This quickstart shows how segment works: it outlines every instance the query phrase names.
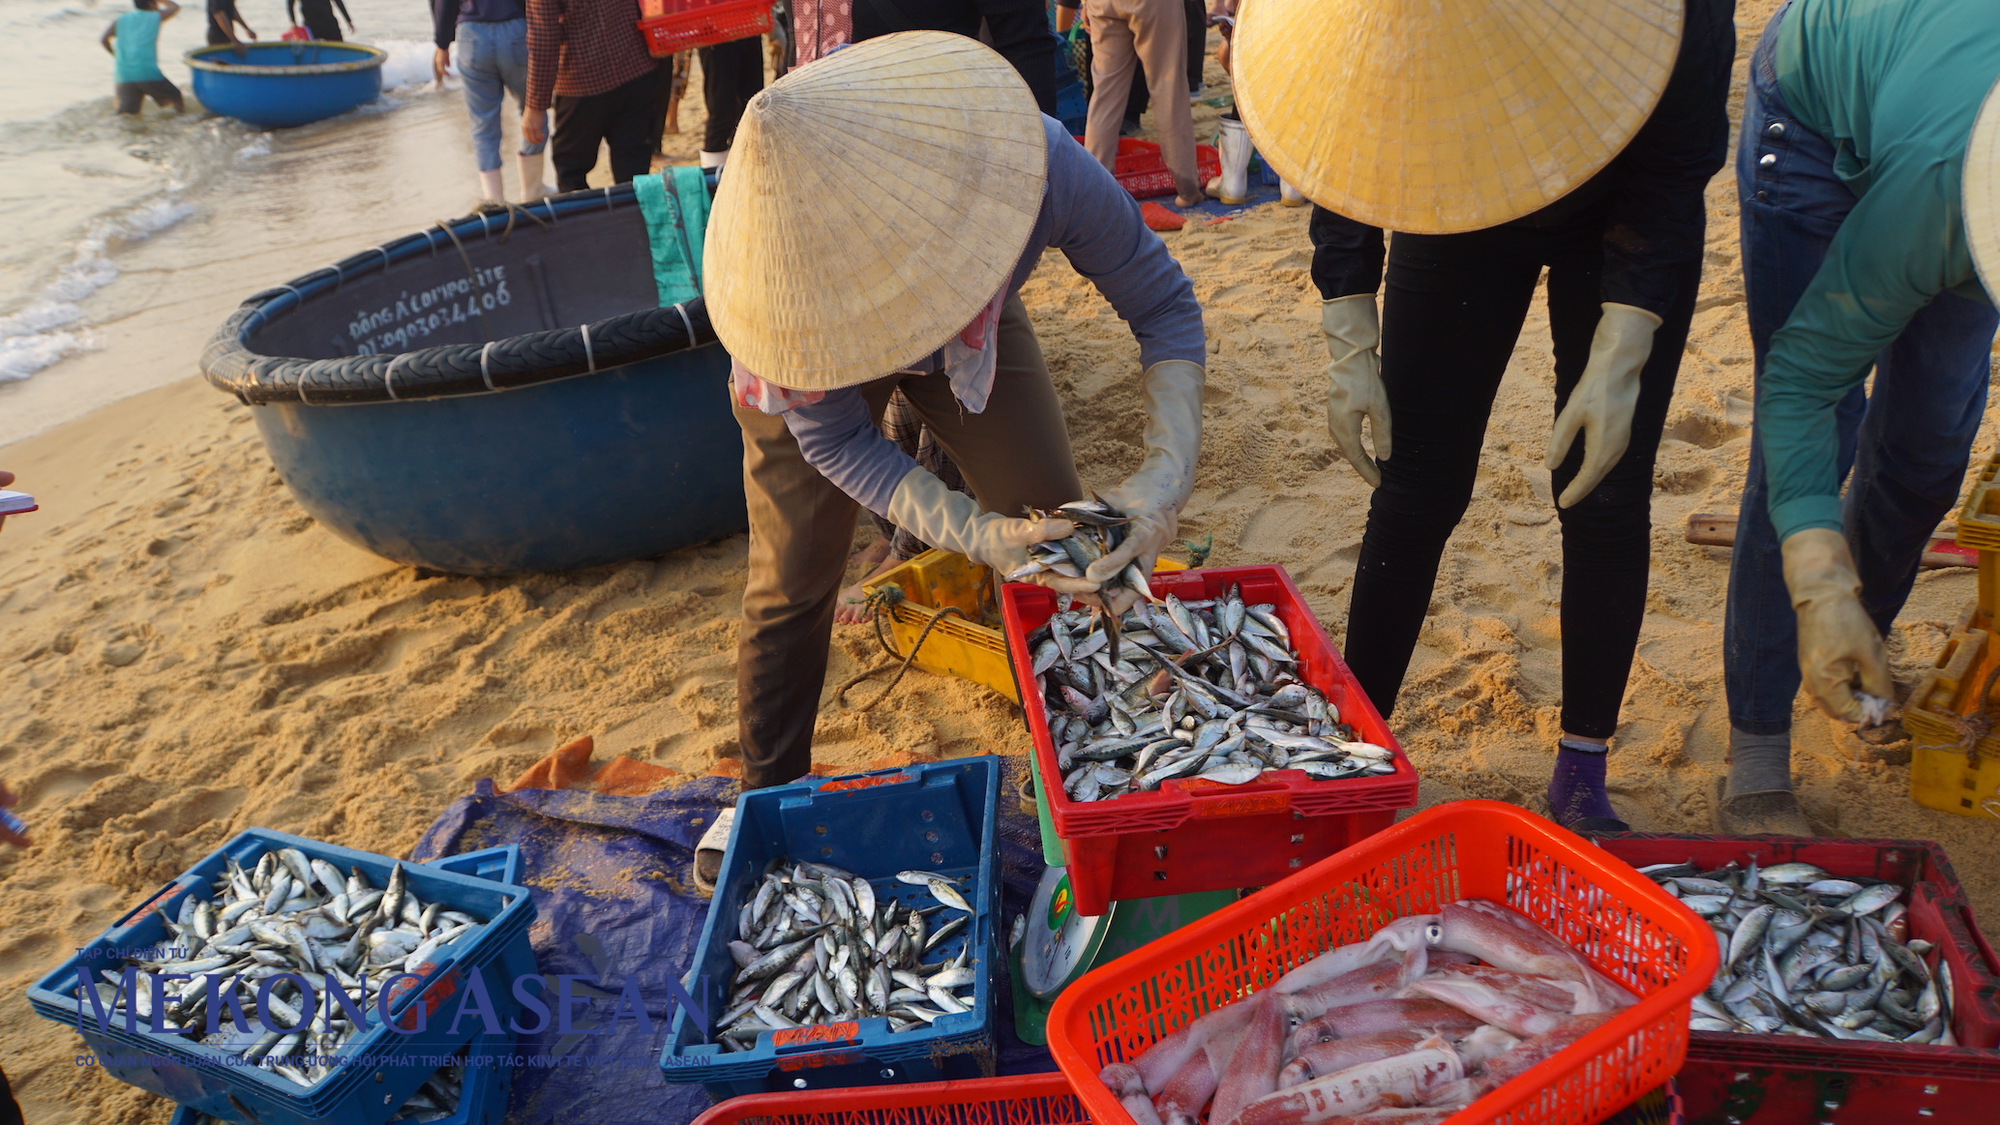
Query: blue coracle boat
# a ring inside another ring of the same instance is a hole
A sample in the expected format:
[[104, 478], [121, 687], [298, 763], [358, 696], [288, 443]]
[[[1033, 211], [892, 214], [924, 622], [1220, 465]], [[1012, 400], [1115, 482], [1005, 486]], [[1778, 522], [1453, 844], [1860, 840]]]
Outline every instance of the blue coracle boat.
[[193, 49], [184, 56], [193, 73], [193, 91], [198, 101], [211, 112], [265, 128], [298, 126], [342, 114], [381, 95], [381, 69], [388, 55], [372, 46], [312, 40], [250, 43], [242, 57], [227, 45]]
[[249, 405], [274, 464], [300, 504], [326, 528], [388, 559], [445, 572], [482, 575], [570, 569], [658, 555], [746, 528], [740, 435], [730, 411], [727, 354], [715, 341], [701, 301], [659, 308], [645, 229], [630, 185], [559, 196], [507, 212], [474, 215], [385, 244], [247, 300], [209, 343], [201, 365], [209, 381]]

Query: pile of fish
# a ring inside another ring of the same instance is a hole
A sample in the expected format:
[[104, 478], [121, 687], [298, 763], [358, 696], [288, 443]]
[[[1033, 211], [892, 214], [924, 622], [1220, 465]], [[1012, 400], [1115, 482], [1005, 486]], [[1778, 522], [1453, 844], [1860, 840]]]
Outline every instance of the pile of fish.
[[1356, 739], [1354, 730], [1341, 722], [1338, 710], [1320, 691], [1300, 681], [1288, 628], [1270, 604], [1246, 605], [1238, 585], [1221, 598], [1184, 602], [1170, 593], [1158, 608], [1142, 600], [1120, 621], [1100, 610], [1087, 614], [1058, 600], [1058, 612], [1028, 636], [1028, 646], [1067, 796], [1082, 803], [1156, 789], [1170, 779], [1198, 778], [1226, 784], [1250, 783], [1268, 770], [1293, 769], [1323, 781], [1394, 773], [1391, 750]]
[[[1076, 530], [1069, 537], [1032, 544], [1027, 548], [1031, 561], [1005, 575], [1006, 581], [1020, 581], [1036, 573], [1050, 572], [1074, 579], [1082, 579], [1091, 564], [1117, 548], [1124, 540], [1124, 528], [1131, 519], [1099, 497], [1048, 511], [1030, 509], [1030, 517], [1037, 519], [1061, 519], [1071, 521]], [[1102, 586], [1105, 593], [1122, 587], [1137, 593], [1142, 599], [1154, 600], [1147, 577], [1134, 561]]]
[[1138, 1125], [1197, 1125], [1206, 1106], [1209, 1125], [1387, 1125], [1434, 1125], [1571, 1044], [1637, 999], [1566, 945], [1518, 914], [1480, 899], [1446, 905], [1439, 914], [1403, 917], [1366, 941], [1327, 951], [1292, 970], [1271, 986], [1194, 1019], [1132, 1060], [1106, 1066], [1100, 1076]]
[[[170, 960], [126, 960], [138, 969], [131, 993], [121, 990], [122, 973], [101, 969], [97, 1004], [122, 1020], [126, 1003], [132, 1003], [143, 1026], [152, 1028], [156, 975], [192, 974], [187, 978], [159, 982], [165, 1005], [157, 1024], [163, 1030], [251, 1060], [300, 1086], [310, 1086], [338, 1068], [324, 1060], [339, 1053], [358, 1031], [330, 990], [340, 988], [365, 1015], [374, 1012], [382, 982], [404, 972], [419, 972], [444, 949], [479, 932], [485, 920], [422, 901], [408, 889], [402, 864], [393, 866], [384, 888], [377, 889], [357, 866], [344, 876], [334, 865], [289, 847], [262, 855], [252, 871], [231, 860], [214, 885], [212, 899], [187, 895], [167, 927], [179, 955]], [[306, 998], [293, 981], [281, 981], [270, 990], [265, 1010], [273, 1024], [287, 1027], [310, 1021], [292, 1033], [267, 1031], [256, 1020], [258, 987], [267, 978], [290, 973], [312, 984], [317, 1011], [300, 1011]], [[229, 998], [239, 1002], [251, 1030], [239, 1029]], [[206, 1034], [211, 999], [218, 1005], [215, 1033]], [[79, 992], [86, 1014], [93, 1011], [90, 1000]]]
[[[464, 1078], [464, 1064], [453, 1064], [438, 1071], [387, 1121], [389, 1125], [406, 1122], [414, 1125], [445, 1120], [457, 1115]], [[192, 1125], [236, 1125], [226, 1120], [197, 1113], [192, 1118]]]
[[1935, 976], [1922, 959], [1934, 947], [1927, 940], [1909, 940], [1903, 887], [1880, 880], [1836, 877], [1809, 863], [1789, 862], [1759, 869], [1753, 857], [1746, 868], [1733, 863], [1705, 872], [1690, 863], [1653, 865], [1639, 869], [1712, 925], [1722, 959], [1712, 984], [1692, 1003], [1691, 1030], [1952, 1045], [1952, 982], [1949, 964], [1939, 957]]
[[[762, 1032], [874, 1017], [887, 1017], [892, 1033], [924, 1028], [944, 1015], [972, 1011], [976, 979], [986, 968], [969, 939], [974, 911], [952, 878], [928, 871], [898, 872], [897, 881], [926, 890], [936, 903], [916, 908], [878, 891], [868, 880], [831, 866], [807, 862], [787, 864], [775, 859], [738, 913], [737, 935], [728, 947], [737, 966], [727, 1010], [717, 1022], [718, 1040], [726, 1051], [751, 1049]], [[954, 941], [961, 943], [956, 956], [946, 957], [945, 948]], [[934, 914], [953, 912], [934, 926]]]

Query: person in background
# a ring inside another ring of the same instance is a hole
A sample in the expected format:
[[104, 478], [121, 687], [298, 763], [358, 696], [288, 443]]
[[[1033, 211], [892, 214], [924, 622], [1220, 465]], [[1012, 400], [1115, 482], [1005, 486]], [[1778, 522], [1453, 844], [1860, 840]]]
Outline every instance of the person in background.
[[[866, 42], [803, 65], [752, 102], [710, 220], [707, 307], [717, 335], [732, 356], [733, 413], [742, 428], [751, 543], [738, 654], [739, 733], [746, 789], [785, 784], [808, 772], [836, 602], [861, 505], [921, 540], [1004, 572], [1021, 566], [1028, 544], [1070, 533], [1067, 521], [1023, 519], [1026, 507], [1053, 508], [1082, 496], [1061, 405], [1018, 290], [1048, 250], [1057, 250], [1110, 301], [1139, 344], [1134, 398], [1144, 401], [1144, 460], [1135, 474], [1103, 496], [1133, 517], [1125, 543], [1065, 588], [1082, 596], [1132, 563], [1149, 572], [1193, 486], [1206, 339], [1191, 283], [1117, 181], [1045, 115], [1000, 56], [968, 38], [917, 31]], [[882, 434], [877, 418], [900, 388], [970, 483], [973, 497], [952, 491]], [[890, 176], [908, 190], [829, 198], [811, 188], [814, 177]], [[923, 149], [902, 151], [901, 105], [935, 106]], [[728, 828], [716, 827], [696, 850], [696, 879], [712, 873]], [[921, 241], [887, 235], [917, 228], [931, 233]]]
[[1053, 115], [1056, 109], [1055, 66], [1056, 38], [1050, 34], [1045, 0], [789, 0], [796, 65], [802, 66], [824, 56], [840, 45], [861, 42], [887, 33], [917, 30], [937, 30], [983, 40], [1008, 61], [1025, 81], [1041, 113]]
[[[206, 9], [207, 18], [206, 37], [208, 45], [215, 46], [228, 44], [236, 46], [235, 54], [239, 56], [246, 54], [243, 44], [245, 39], [253, 41], [258, 37], [238, 12], [235, 0], [207, 0]], [[244, 35], [239, 39], [234, 29], [240, 25]]]
[[544, 111], [554, 108], [553, 162], [561, 192], [582, 190], [598, 160], [600, 144], [608, 148], [614, 181], [623, 184], [648, 171], [659, 138], [646, 136], [655, 116], [660, 70], [637, 26], [640, 16], [637, 0], [526, 0], [528, 54], [527, 111], [523, 119], [523, 136], [532, 144], [549, 139]]
[[657, 85], [653, 114], [648, 126], [648, 136], [654, 139], [654, 150], [650, 164], [656, 172], [670, 162], [663, 150], [663, 136], [680, 134], [679, 111], [688, 86], [694, 56], [692, 52], [683, 50], [658, 61]]
[[[528, 59], [526, 13], [521, 0], [433, 0], [434, 44], [433, 73], [440, 85], [450, 64], [450, 45], [458, 41], [458, 65], [470, 118], [482, 199], [496, 203], [505, 200], [500, 147], [502, 136], [501, 110], [506, 94], [511, 92], [526, 118]], [[524, 123], [522, 144], [517, 152], [521, 202], [531, 201], [549, 193], [542, 177], [546, 140], [529, 141]]]
[[1736, 166], [1748, 318], [1753, 346], [1756, 412], [1728, 588], [1724, 654], [1731, 769], [1716, 812], [1720, 831], [1812, 834], [1792, 789], [1791, 720], [1801, 679], [1825, 713], [1847, 723], [1864, 721], [1860, 691], [1888, 701], [1893, 689], [1882, 639], [1910, 593], [1929, 536], [1957, 500], [1988, 395], [2000, 251], [1993, 225], [1994, 146], [2000, 132], [2000, 24], [1990, 0], [1795, 0], [1771, 19], [1752, 57]]
[[1175, 181], [1177, 206], [1192, 207], [1205, 199], [1196, 175], [1195, 146], [1188, 82], [1187, 15], [1184, 0], [1085, 0], [1085, 18], [1092, 44], [1092, 87], [1086, 126], [1086, 148], [1109, 170], [1113, 171], [1134, 71], [1143, 60], [1162, 162]]
[[[0, 842], [16, 848], [26, 849], [32, 845], [26, 831], [26, 826], [10, 812], [19, 799], [4, 783], [0, 781]], [[0, 1071], [0, 1125], [23, 1125], [22, 1113], [12, 1094], [4, 1071]], [[13, 484], [15, 477], [11, 472], [0, 471], [0, 489]], [[0, 515], [0, 527], [4, 527], [5, 517]]]
[[[1373, 492], [1356, 568], [1343, 655], [1381, 714], [1391, 714], [1432, 602], [1442, 553], [1471, 500], [1491, 408], [1543, 276], [1554, 355], [1554, 424], [1545, 458], [1561, 530], [1561, 730], [1546, 796], [1555, 822], [1577, 831], [1625, 831], [1604, 788], [1607, 760], [1647, 604], [1653, 468], [1696, 300], [1705, 243], [1704, 189], [1728, 153], [1727, 101], [1734, 50], [1733, 0], [1685, 0], [1684, 18], [1668, 28], [1599, 0], [1554, 0], [1544, 5], [1547, 42], [1509, 44], [1493, 32], [1509, 18], [1505, 4], [1454, 6], [1456, 50], [1413, 68], [1363, 39], [1333, 51], [1329, 39], [1404, 9], [1376, 0], [1258, 0], [1242, 5], [1231, 58], [1239, 107], [1261, 150], [1313, 200], [1311, 274], [1323, 298], [1329, 434]], [[1539, 83], [1519, 90], [1493, 84], [1474, 61], [1496, 73], [1540, 73]], [[1422, 44], [1441, 31], [1435, 16], [1388, 32]], [[1530, 64], [1551, 57], [1597, 58], [1602, 65], [1556, 70]], [[1367, 162], [1324, 158], [1331, 151], [1381, 153]], [[1557, 109], [1508, 114], [1508, 99]], [[1620, 47], [1596, 56], [1572, 47], [1584, 41]], [[1361, 443], [1363, 419], [1372, 424], [1376, 458]], [[1405, 109], [1454, 105], [1456, 117]], [[1384, 226], [1395, 230], [1384, 273]]]
[[287, 18], [296, 26], [303, 24], [314, 40], [327, 41], [341, 41], [339, 22], [335, 17], [333, 9], [338, 6], [340, 17], [346, 20], [350, 34], [354, 31], [355, 25], [342, 0], [286, 0]]
[[145, 97], [151, 97], [157, 105], [180, 112], [184, 109], [183, 97], [178, 87], [164, 76], [157, 63], [157, 41], [161, 25], [179, 12], [181, 6], [173, 0], [133, 0], [134, 11], [124, 13], [112, 21], [100, 38], [100, 43], [114, 58], [114, 90], [117, 114], [138, 115]]
[[740, 119], [751, 98], [764, 88], [764, 53], [762, 36], [752, 36], [696, 50], [704, 80], [703, 90], [707, 116], [699, 161], [702, 168], [723, 168]]

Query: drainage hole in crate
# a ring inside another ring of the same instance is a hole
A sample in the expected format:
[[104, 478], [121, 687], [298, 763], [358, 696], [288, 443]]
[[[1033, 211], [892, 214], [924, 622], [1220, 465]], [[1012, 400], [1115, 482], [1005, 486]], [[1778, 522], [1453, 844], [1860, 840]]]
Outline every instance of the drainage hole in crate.
[[1167, 845], [1157, 845], [1153, 849], [1157, 860], [1166, 860], [1169, 850]]
[[819, 835], [826, 835], [828, 831], [827, 827], [824, 825], [815, 825], [815, 833]]
[[939, 839], [939, 835], [937, 831], [933, 830], [927, 830], [924, 834], [926, 842], [936, 843]]
[[1927, 1095], [1934, 1095], [1938, 1093], [1941, 1088], [1935, 1084], [1929, 1084], [1924, 1087], [1924, 1093]]
[[941, 852], [934, 851], [931, 855], [930, 859], [933, 864], [941, 864], [943, 859]]
[[1288, 863], [1288, 867], [1294, 869], [1300, 868], [1302, 864], [1301, 858], [1296, 856], [1289, 859]]
[[832, 850], [830, 846], [822, 846], [821, 853], [823, 858], [830, 858], [832, 854]]
[[1159, 870], [1154, 871], [1154, 877], [1156, 881], [1166, 881], [1168, 877], [1167, 871]]
[[920, 819], [927, 822], [932, 821], [935, 817], [931, 810], [926, 809], [920, 811]]
[[1299, 845], [1304, 843], [1306, 834], [1302, 833], [1293, 833], [1290, 838], [1290, 843], [1294, 845]]

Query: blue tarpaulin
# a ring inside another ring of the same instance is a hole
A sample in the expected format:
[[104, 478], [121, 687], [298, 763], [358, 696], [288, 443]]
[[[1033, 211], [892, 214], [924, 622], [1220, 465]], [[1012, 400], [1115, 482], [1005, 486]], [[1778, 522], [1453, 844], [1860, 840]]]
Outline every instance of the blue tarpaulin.
[[[709, 902], [689, 882], [694, 845], [719, 808], [735, 801], [735, 781], [701, 777], [646, 796], [613, 796], [584, 791], [531, 789], [502, 794], [482, 780], [473, 794], [458, 801], [428, 830], [411, 855], [417, 861], [510, 843], [521, 846], [523, 883], [532, 889], [537, 916], [529, 935], [551, 998], [560, 975], [572, 976], [572, 1031], [565, 1035], [557, 1024], [520, 1037], [515, 1053], [532, 1061], [514, 1069], [508, 1121], [514, 1125], [588, 1120], [592, 1125], [684, 1125], [711, 1104], [702, 1086], [666, 1084], [656, 1063], [671, 1021], [676, 983], [692, 963]], [[1026, 909], [1043, 869], [1036, 819], [1014, 799], [1026, 759], [1004, 757], [998, 836], [1003, 884], [1003, 926]], [[1024, 1045], [1013, 1034], [1011, 992], [1003, 969], [994, 989], [1000, 1074], [1056, 1070], [1046, 1049]], [[635, 983], [652, 1026], [646, 1029], [619, 998]], [[516, 1017], [532, 1027], [540, 1018], [530, 1010]]]

